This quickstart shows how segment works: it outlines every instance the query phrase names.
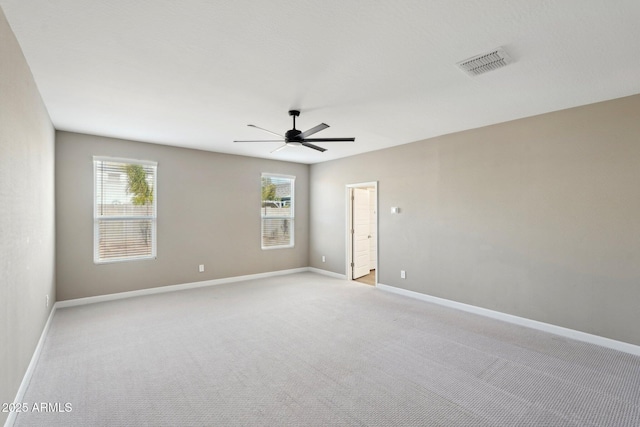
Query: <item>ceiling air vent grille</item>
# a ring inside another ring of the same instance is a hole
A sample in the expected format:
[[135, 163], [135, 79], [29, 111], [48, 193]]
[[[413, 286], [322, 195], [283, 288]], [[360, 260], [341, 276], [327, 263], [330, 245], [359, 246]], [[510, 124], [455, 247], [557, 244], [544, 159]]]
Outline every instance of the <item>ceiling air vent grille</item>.
[[502, 48], [498, 48], [492, 51], [472, 57], [457, 63], [458, 67], [460, 68], [468, 74], [474, 76], [503, 67], [512, 62], [511, 57]]

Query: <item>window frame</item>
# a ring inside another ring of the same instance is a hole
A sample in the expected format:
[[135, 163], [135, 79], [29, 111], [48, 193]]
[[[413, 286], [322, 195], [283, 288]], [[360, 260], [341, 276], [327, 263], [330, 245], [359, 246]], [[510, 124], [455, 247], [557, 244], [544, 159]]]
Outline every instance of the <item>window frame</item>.
[[[127, 158], [104, 156], [93, 156], [93, 222], [94, 234], [93, 251], [94, 264], [106, 264], [135, 261], [157, 259], [157, 196], [158, 178], [157, 169], [158, 163], [154, 161]], [[107, 162], [139, 165], [147, 167], [152, 167], [154, 172], [153, 193], [153, 203], [151, 215], [123, 215], [103, 217], [99, 216], [97, 210], [97, 198], [98, 194], [97, 187], [97, 172], [98, 162]], [[151, 230], [151, 254], [140, 256], [129, 256], [116, 258], [100, 259], [100, 252], [99, 248], [100, 236], [100, 221], [138, 221], [140, 220], [150, 220], [152, 225]]]
[[[290, 199], [290, 216], [274, 215], [265, 215], [262, 211], [262, 205], [261, 208], [261, 215], [260, 219], [261, 225], [260, 230], [261, 228], [260, 242], [262, 250], [287, 249], [295, 247], [295, 185], [296, 177], [297, 176], [271, 173], [262, 173], [260, 183], [261, 193], [262, 191], [262, 179], [267, 178], [288, 179], [291, 181], [290, 186], [291, 190]], [[266, 246], [264, 244], [264, 229], [265, 219], [289, 219], [291, 225], [289, 228], [290, 237], [289, 239], [290, 243], [286, 245]]]

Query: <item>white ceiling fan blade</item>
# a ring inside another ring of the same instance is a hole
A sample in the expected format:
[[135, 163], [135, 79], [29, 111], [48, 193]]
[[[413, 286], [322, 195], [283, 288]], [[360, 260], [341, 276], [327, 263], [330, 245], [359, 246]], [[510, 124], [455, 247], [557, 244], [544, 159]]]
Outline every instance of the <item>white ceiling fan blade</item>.
[[246, 125], [250, 127], [251, 127], [264, 131], [273, 135], [278, 136], [282, 138], [284, 138], [284, 136], [274, 132], [268, 130], [251, 124]]
[[239, 142], [243, 143], [248, 142], [284, 142], [284, 139], [280, 139], [282, 140], [235, 140], [232, 142]]
[[286, 142], [285, 144], [279, 147], [272, 151], [270, 152], [273, 153], [277, 152], [281, 150], [287, 146]]

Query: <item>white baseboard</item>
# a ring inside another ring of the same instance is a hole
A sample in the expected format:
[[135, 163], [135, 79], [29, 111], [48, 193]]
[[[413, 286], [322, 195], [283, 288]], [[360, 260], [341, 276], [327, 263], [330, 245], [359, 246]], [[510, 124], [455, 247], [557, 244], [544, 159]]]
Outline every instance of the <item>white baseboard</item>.
[[279, 276], [309, 271], [308, 267], [299, 268], [247, 275], [201, 281], [183, 284], [163, 286], [132, 291], [89, 297], [75, 299], [56, 302], [56, 307], [61, 308], [89, 304], [141, 296], [191, 289], [249, 280]]
[[[54, 304], [50, 312], [44, 327], [29, 364], [26, 370], [15, 397], [13, 403], [22, 403], [25, 394], [33, 374], [34, 369], [37, 364], [51, 323], [55, 312], [56, 312], [56, 304]], [[4, 425], [6, 427], [12, 427], [14, 424], [17, 416], [17, 412], [10, 411]]]
[[307, 271], [327, 276], [335, 278], [340, 279], [346, 280], [347, 276], [344, 274], [337, 273], [325, 270], [312, 267], [307, 267]]
[[[299, 268], [218, 279], [125, 292], [56, 302], [49, 315], [15, 398], [14, 402], [21, 402], [23, 398], [38, 360], [53, 317], [58, 308], [69, 307], [127, 298], [223, 284], [255, 279], [272, 277], [304, 272], [311, 272], [339, 279], [346, 280], [346, 275], [311, 267]], [[379, 283], [376, 288], [386, 291], [437, 304], [536, 329], [577, 340], [640, 356], [640, 346], [533, 320], [453, 301]], [[15, 422], [16, 413], [11, 412], [5, 422], [4, 427], [12, 427]]]
[[599, 336], [555, 325], [521, 317], [462, 303], [396, 287], [378, 283], [377, 288], [385, 291], [394, 293], [452, 308], [476, 314], [543, 331], [568, 338], [585, 342], [640, 356], [640, 346]]

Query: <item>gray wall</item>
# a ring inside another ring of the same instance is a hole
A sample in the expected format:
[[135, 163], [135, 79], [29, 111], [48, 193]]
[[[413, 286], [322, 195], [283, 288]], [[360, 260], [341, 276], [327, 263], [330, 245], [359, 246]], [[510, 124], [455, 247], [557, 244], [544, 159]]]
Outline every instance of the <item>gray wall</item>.
[[[308, 266], [309, 165], [222, 154], [66, 132], [56, 132], [56, 222], [57, 290], [58, 300], [63, 300], [149, 288], [303, 267]], [[93, 261], [93, 173], [92, 160], [95, 155], [158, 161], [157, 201], [158, 205], [157, 245], [157, 259], [96, 265]], [[295, 247], [291, 249], [261, 250], [260, 187], [262, 171], [296, 176], [295, 201], [296, 214], [295, 229]], [[205, 273], [198, 273], [198, 264], [205, 264]]]
[[[629, 97], [495, 125], [311, 166], [310, 266], [345, 274], [345, 184], [379, 180], [379, 282], [384, 284], [520, 316], [640, 345], [640, 184], [640, 95]], [[391, 206], [401, 207], [402, 214], [390, 215]], [[407, 279], [400, 279], [400, 269], [407, 270]]]
[[[54, 238], [54, 130], [25, 59], [1, 9], [0, 10], [0, 402], [12, 402], [28, 365], [55, 299]], [[0, 424], [4, 424], [7, 414], [0, 412]], [[45, 295], [51, 296], [49, 309], [45, 304]]]

